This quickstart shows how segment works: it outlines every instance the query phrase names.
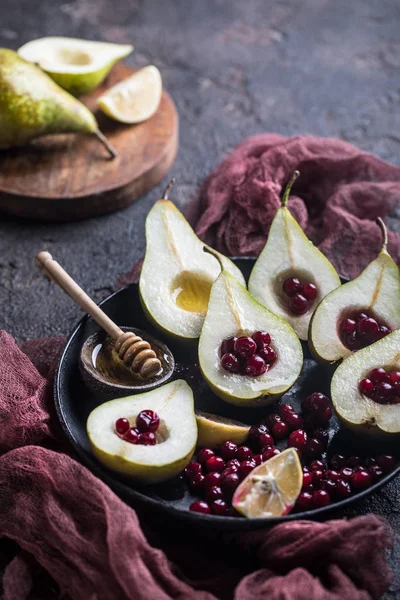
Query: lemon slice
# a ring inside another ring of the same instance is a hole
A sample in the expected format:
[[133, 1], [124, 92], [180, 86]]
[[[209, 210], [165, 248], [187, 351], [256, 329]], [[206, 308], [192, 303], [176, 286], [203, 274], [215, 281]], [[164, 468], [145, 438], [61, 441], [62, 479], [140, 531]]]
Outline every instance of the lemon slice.
[[224, 442], [229, 440], [237, 444], [242, 444], [248, 436], [250, 426], [244, 424], [238, 421], [226, 418], [206, 412], [196, 411], [196, 415], [198, 430], [198, 439], [197, 446], [204, 447], [215, 448]]
[[162, 81], [160, 72], [155, 66], [151, 65], [141, 69], [130, 77], [118, 83], [109, 90], [98, 99], [98, 105], [102, 111], [110, 117], [123, 123], [132, 124], [142, 122], [150, 118], [156, 111], [160, 103], [162, 91]]
[[261, 518], [276, 517], [287, 514], [293, 507], [302, 488], [302, 470], [299, 458], [295, 449], [289, 448], [256, 467], [241, 483], [234, 494], [232, 504], [235, 509], [246, 517], [251, 518]]

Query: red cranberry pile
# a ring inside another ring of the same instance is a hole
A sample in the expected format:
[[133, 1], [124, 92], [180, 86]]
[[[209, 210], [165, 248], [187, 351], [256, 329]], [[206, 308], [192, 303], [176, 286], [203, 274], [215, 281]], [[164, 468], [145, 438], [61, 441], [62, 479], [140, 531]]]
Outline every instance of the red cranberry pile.
[[190, 511], [223, 516], [237, 516], [231, 505], [231, 499], [239, 483], [257, 466], [281, 452], [275, 444], [281, 440], [286, 440], [280, 447], [295, 447], [303, 463], [303, 488], [293, 510], [299, 512], [323, 507], [333, 502], [341, 500], [370, 486], [396, 467], [394, 456], [386, 455], [364, 459], [357, 456], [346, 457], [336, 453], [329, 461], [329, 468], [323, 459], [329, 440], [328, 426], [332, 413], [328, 399], [323, 393], [315, 392], [302, 401], [302, 415], [288, 404], [280, 404], [277, 412], [268, 415], [265, 424], [259, 424], [251, 427], [246, 445], [239, 446], [228, 440], [217, 451], [205, 447], [197, 452], [197, 460], [190, 462], [184, 471], [190, 490], [202, 498], [191, 503]]
[[373, 343], [384, 337], [392, 331], [389, 328], [379, 322], [365, 311], [357, 313], [351, 317], [345, 318], [340, 322], [339, 329], [339, 333], [341, 341], [348, 349], [356, 351]]
[[376, 368], [371, 370], [367, 377], [359, 382], [359, 389], [360, 393], [380, 404], [400, 404], [400, 371], [387, 372], [384, 368]]
[[309, 310], [316, 298], [318, 293], [317, 288], [313, 283], [309, 282], [303, 283], [296, 277], [289, 278], [284, 281], [282, 287], [284, 293], [288, 298], [288, 304], [291, 312], [296, 315], [303, 315]]
[[264, 331], [256, 331], [252, 336], [232, 337], [223, 340], [220, 347], [220, 364], [226, 370], [232, 373], [256, 377], [261, 375], [271, 368], [276, 360], [277, 356], [275, 351], [271, 345], [271, 338], [270, 334]]
[[146, 445], [155, 445], [157, 442], [155, 433], [158, 429], [160, 424], [160, 419], [157, 413], [151, 410], [142, 410], [136, 418], [136, 427], [131, 427], [128, 419], [122, 417], [116, 420], [115, 426], [116, 434], [124, 440], [133, 444]]

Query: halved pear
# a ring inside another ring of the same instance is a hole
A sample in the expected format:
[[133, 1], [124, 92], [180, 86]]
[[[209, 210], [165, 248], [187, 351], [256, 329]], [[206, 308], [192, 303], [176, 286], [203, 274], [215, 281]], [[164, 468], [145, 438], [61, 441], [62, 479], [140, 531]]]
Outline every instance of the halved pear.
[[[146, 484], [161, 482], [178, 475], [191, 459], [197, 442], [197, 427], [192, 390], [184, 380], [177, 380], [145, 393], [113, 400], [100, 405], [91, 412], [87, 421], [87, 431], [93, 452], [99, 461], [110, 469]], [[146, 409], [154, 410], [160, 417], [160, 426], [156, 434], [157, 444], [152, 446], [136, 445], [123, 440], [116, 433], [114, 427], [117, 419], [124, 417], [129, 420], [131, 427], [135, 426], [137, 414]]]
[[[146, 220], [146, 253], [140, 277], [139, 286], [142, 303], [147, 314], [155, 324], [166, 332], [182, 338], [194, 339], [199, 337], [207, 309], [211, 288], [220, 271], [220, 267], [216, 258], [203, 252], [203, 244], [179, 210], [167, 198], [172, 181], [164, 193], [163, 198], [155, 203]], [[227, 258], [216, 252], [227, 271], [231, 273], [244, 284], [244, 278], [239, 269]]]
[[[303, 341], [307, 339], [309, 323], [313, 310], [326, 295], [340, 285], [340, 279], [334, 267], [329, 261], [313, 244], [307, 237], [286, 206], [291, 188], [299, 173], [297, 170], [293, 175], [285, 190], [282, 201], [282, 205], [277, 211], [270, 228], [266, 245], [260, 254], [250, 275], [248, 287], [251, 294], [262, 304], [274, 313], [287, 321]], [[289, 312], [287, 303], [282, 291], [283, 282], [289, 277], [298, 277], [309, 283], [316, 285], [318, 293], [309, 311], [302, 315], [294, 315]]]
[[367, 311], [392, 330], [400, 328], [400, 273], [396, 264], [387, 252], [387, 235], [385, 226], [380, 218], [377, 222], [383, 232], [383, 245], [378, 257], [371, 262], [357, 278], [336, 289], [326, 296], [317, 308], [310, 323], [309, 336], [309, 344], [311, 351], [317, 360], [321, 362], [333, 363], [350, 355], [352, 351], [343, 344], [339, 335], [339, 327], [340, 321], [352, 312], [358, 312]]
[[70, 93], [76, 96], [88, 93], [100, 85], [116, 62], [129, 55], [133, 50], [133, 46], [128, 44], [120, 44], [91, 41], [81, 39], [62, 37], [45, 37], [28, 42], [18, 49], [18, 53], [28, 61], [38, 64], [53, 80]]
[[398, 329], [375, 343], [358, 351], [344, 360], [335, 371], [331, 383], [331, 396], [334, 408], [344, 424], [357, 432], [371, 434], [400, 434], [400, 404], [379, 404], [363, 395], [359, 392], [359, 382], [366, 377], [371, 370], [382, 366], [387, 370], [400, 370], [400, 330]]
[[[299, 376], [303, 362], [303, 355], [300, 341], [290, 325], [264, 307], [253, 298], [243, 285], [224, 269], [212, 287], [208, 309], [199, 340], [199, 360], [202, 374], [215, 393], [227, 402], [245, 407], [262, 406], [272, 402], [290, 388]], [[224, 339], [234, 336], [251, 336], [256, 330], [264, 330], [271, 334], [273, 346], [277, 354], [277, 359], [272, 368], [262, 375], [254, 377], [230, 373], [221, 367], [219, 352], [221, 343]]]

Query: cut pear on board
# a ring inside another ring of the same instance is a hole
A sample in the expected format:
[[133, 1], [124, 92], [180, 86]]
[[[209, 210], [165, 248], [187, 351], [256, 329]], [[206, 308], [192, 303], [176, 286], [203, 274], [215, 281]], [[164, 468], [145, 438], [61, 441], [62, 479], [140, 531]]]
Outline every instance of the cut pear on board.
[[[197, 442], [197, 428], [192, 390], [184, 380], [177, 380], [145, 393], [113, 400], [100, 405], [91, 412], [87, 421], [87, 431], [93, 452], [97, 459], [108, 468], [146, 484], [161, 482], [169, 479], [179, 474], [191, 459]], [[154, 410], [160, 416], [160, 426], [156, 433], [157, 444], [148, 446], [129, 443], [118, 436], [114, 429], [116, 420], [122, 417], [129, 419], [131, 427], [135, 426], [137, 414], [146, 409]]]
[[249, 434], [250, 426], [239, 421], [223, 417], [206, 412], [196, 410], [196, 417], [198, 428], [198, 438], [197, 445], [200, 447], [216, 448], [226, 441], [231, 441], [239, 445], [244, 443]]
[[380, 218], [377, 222], [383, 232], [383, 245], [378, 257], [372, 261], [356, 279], [344, 284], [326, 296], [317, 308], [310, 323], [309, 338], [309, 344], [311, 351], [317, 360], [321, 362], [333, 363], [352, 354], [352, 350], [346, 347], [342, 342], [339, 335], [339, 325], [342, 319], [354, 313], [366, 311], [392, 330], [400, 328], [400, 274], [399, 269], [387, 251], [387, 235], [385, 226]]
[[380, 404], [360, 393], [359, 388], [359, 382], [366, 377], [372, 369], [382, 367], [389, 371], [394, 370], [400, 370], [400, 330], [398, 329], [375, 343], [358, 351], [344, 360], [335, 371], [331, 383], [331, 396], [334, 408], [344, 424], [357, 432], [362, 433], [383, 435], [400, 433], [400, 404]]
[[[313, 244], [307, 237], [286, 206], [291, 187], [299, 174], [296, 170], [285, 190], [282, 201], [282, 206], [278, 209], [271, 225], [266, 244], [259, 256], [253, 268], [249, 279], [248, 288], [253, 297], [274, 313], [287, 321], [293, 328], [301, 340], [306, 340], [308, 335], [308, 328], [313, 309], [323, 297], [341, 284], [340, 279], [334, 267], [329, 261]], [[287, 300], [284, 296], [282, 290], [283, 281], [291, 277], [297, 277], [307, 282], [316, 285], [318, 291], [317, 296], [307, 312], [301, 315], [292, 314], [289, 310]]]
[[[290, 388], [299, 376], [303, 362], [303, 355], [300, 341], [288, 323], [268, 310], [254, 299], [242, 284], [238, 281], [224, 268], [212, 287], [210, 299], [199, 342], [199, 357], [200, 367], [204, 378], [215, 393], [227, 402], [245, 407], [262, 406], [270, 403]], [[262, 375], [255, 377], [236, 374], [226, 371], [220, 364], [219, 352], [222, 341], [229, 337], [250, 336], [257, 330], [263, 330], [269, 333], [272, 339], [271, 343], [277, 354], [277, 359], [272, 368]]]
[[108, 116], [120, 122], [127, 124], [133, 124], [142, 122], [148, 119], [155, 114], [159, 106], [162, 94], [162, 81], [160, 73], [156, 66], [150, 65], [141, 69], [126, 79], [118, 83], [98, 98], [97, 102], [100, 109]]
[[[146, 220], [146, 252], [139, 283], [141, 300], [146, 313], [155, 324], [166, 332], [180, 338], [194, 339], [199, 337], [207, 309], [211, 288], [220, 271], [218, 261], [212, 256], [203, 252], [204, 245], [196, 235], [182, 214], [167, 197], [173, 182], [171, 182], [164, 193], [163, 198], [155, 203]], [[225, 268], [244, 284], [243, 275], [233, 262], [219, 253], [214, 253], [219, 256]]]
[[37, 64], [41, 68], [59, 85], [70, 93], [76, 96], [88, 93], [100, 85], [116, 62], [129, 55], [133, 50], [133, 45], [109, 43], [64, 37], [45, 37], [28, 42], [19, 48], [18, 52], [24, 59]]

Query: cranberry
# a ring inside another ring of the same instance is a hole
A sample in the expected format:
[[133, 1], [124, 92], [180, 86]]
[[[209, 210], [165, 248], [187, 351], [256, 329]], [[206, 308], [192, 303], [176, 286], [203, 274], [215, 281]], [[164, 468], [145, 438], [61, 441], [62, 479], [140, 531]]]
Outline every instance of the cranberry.
[[377, 462], [375, 458], [373, 457], [367, 457], [366, 462], [367, 466], [376, 466], [377, 464]]
[[325, 491], [329, 493], [331, 497], [334, 494], [336, 490], [336, 482], [333, 481], [329, 479], [325, 479], [321, 481], [320, 489]]
[[285, 422], [278, 422], [273, 425], [272, 429], [272, 433], [275, 439], [279, 440], [283, 439], [288, 435], [289, 431], [289, 429]]
[[350, 496], [352, 492], [350, 485], [348, 482], [343, 480], [344, 479], [339, 479], [336, 483], [336, 494], [340, 499], [344, 499]]
[[381, 467], [384, 472], [389, 472], [394, 469], [395, 465], [395, 461], [393, 456], [389, 455], [382, 455], [377, 457], [377, 464]]
[[321, 489], [314, 492], [312, 498], [313, 507], [316, 508], [321, 508], [326, 506], [329, 505], [331, 500], [328, 492], [324, 490]]
[[230, 353], [227, 353], [222, 356], [220, 363], [221, 361], [221, 366], [226, 370], [233, 373], [238, 373], [240, 370], [240, 363], [238, 359], [234, 354]]
[[307, 435], [305, 431], [300, 429], [295, 431], [294, 431], [289, 435], [288, 442], [288, 446], [303, 449], [306, 447], [307, 441]]
[[314, 460], [310, 463], [309, 468], [311, 471], [316, 470], [325, 470], [325, 466], [323, 462], [321, 460], [315, 459], [317, 460]]
[[220, 484], [220, 480], [222, 476], [221, 473], [217, 472], [212, 472], [205, 475], [204, 479], [204, 483], [203, 485], [205, 490], [208, 490], [213, 487], [221, 485]]
[[391, 330], [387, 327], [383, 325], [381, 325], [379, 331], [378, 339], [380, 339], [384, 337], [390, 333], [391, 333]]
[[216, 456], [212, 456], [206, 461], [205, 466], [206, 471], [211, 472], [215, 471], [217, 472], [221, 472], [224, 470], [225, 466], [225, 461], [220, 457]]
[[374, 384], [370, 379], [366, 378], [359, 382], [359, 389], [360, 393], [370, 398], [371, 398], [374, 391]]
[[217, 499], [211, 503], [211, 511], [214, 515], [223, 516], [227, 516], [230, 512], [228, 504], [222, 499]]
[[234, 459], [236, 457], [237, 449], [237, 445], [234, 443], [230, 441], [226, 441], [221, 445], [220, 449], [220, 453], [222, 457], [226, 460]]
[[360, 349], [361, 348], [361, 344], [357, 334], [357, 331], [353, 331], [353, 332], [347, 335], [345, 339], [345, 344], [350, 350], [354, 350], [355, 351]]
[[309, 302], [311, 302], [315, 300], [317, 296], [317, 289], [315, 285], [311, 283], [306, 283], [302, 285], [301, 290], [301, 295], [305, 297]]
[[223, 491], [225, 493], [228, 495], [232, 495], [236, 489], [240, 482], [240, 481], [238, 473], [232, 473], [225, 475], [224, 473], [222, 477], [221, 476], [221, 480], [220, 484]]
[[257, 345], [255, 341], [250, 337], [244, 336], [236, 339], [234, 344], [234, 348], [235, 354], [238, 358], [247, 359], [254, 355], [257, 349]]
[[[230, 475], [230, 474], [238, 472], [239, 467], [235, 466], [237, 465], [233, 465], [229, 467], [227, 467], [218, 475], [225, 476]], [[240, 464], [239, 465], [240, 467]]]
[[400, 372], [398, 371], [394, 371], [389, 374], [390, 383], [392, 384], [392, 385], [398, 382], [400, 382]]
[[198, 512], [204, 514], [211, 514], [211, 510], [210, 507], [207, 502], [201, 500], [197, 500], [190, 505], [189, 510], [193, 512]]
[[365, 489], [371, 485], [372, 481], [371, 475], [365, 470], [361, 470], [359, 471], [354, 473], [351, 482], [352, 485], [355, 490], [361, 490]]
[[269, 365], [271, 365], [276, 359], [276, 352], [271, 346], [265, 345], [260, 348], [259, 352], [259, 356]]
[[272, 448], [269, 448], [263, 453], [262, 458], [263, 456], [263, 461], [266, 461], [280, 453], [280, 451], [279, 449], [275, 447], [270, 447]]
[[324, 471], [320, 469], [319, 469], [311, 472], [312, 482], [315, 487], [319, 488], [322, 480], [324, 479]]
[[321, 428], [317, 428], [312, 431], [311, 437], [314, 438], [318, 439], [323, 445], [325, 449], [327, 445], [329, 440], [329, 432], [325, 429]]
[[347, 318], [342, 321], [340, 325], [341, 330], [345, 335], [348, 334], [352, 333], [356, 328], [356, 322], [352, 319]]
[[268, 429], [266, 425], [264, 424], [259, 424], [257, 425], [253, 425], [250, 429], [248, 437], [249, 440], [254, 442], [258, 442], [260, 436], [265, 433], [268, 433]]
[[191, 462], [189, 462], [185, 469], [185, 474], [189, 476], [190, 476], [191, 473], [196, 473], [194, 472], [201, 473], [202, 473], [202, 466], [200, 463], [193, 461]]
[[332, 416], [332, 409], [328, 406], [325, 410], [319, 413], [319, 412], [315, 414], [315, 417], [320, 425], [327, 425], [329, 422]]
[[123, 435], [130, 429], [130, 425], [128, 419], [124, 418], [120, 418], [116, 421], [115, 426], [116, 431], [119, 435]]
[[278, 411], [281, 418], [281, 419], [285, 421], [287, 417], [295, 413], [295, 410], [290, 404], [284, 403], [278, 407]]
[[367, 313], [361, 312], [357, 314], [355, 318], [356, 322], [358, 322], [362, 320], [363, 319], [368, 318], [368, 315], [366, 314]]
[[225, 497], [221, 488], [217, 486], [212, 486], [214, 487], [209, 488], [206, 493], [205, 496], [206, 501], [209, 503], [214, 502], [212, 501]]
[[267, 424], [270, 429], [272, 429], [272, 426], [277, 422], [282, 422], [282, 420], [280, 416], [274, 413], [270, 414], [266, 417]]
[[339, 472], [334, 470], [327, 470], [325, 473], [326, 478], [332, 481], [336, 482], [339, 480], [340, 476]]
[[252, 459], [248, 460], [244, 460], [240, 465], [238, 473], [241, 480], [245, 478], [256, 466], [255, 461]]
[[285, 294], [290, 297], [294, 296], [296, 293], [300, 291], [301, 287], [301, 283], [299, 279], [294, 277], [295, 278], [289, 278], [285, 280], [282, 287]]
[[329, 399], [323, 394], [319, 392], [314, 392], [307, 397], [302, 403], [302, 408], [305, 413], [311, 412], [318, 412], [322, 411], [329, 406]]
[[354, 455], [348, 458], [348, 465], [351, 467], [356, 468], [354, 467], [359, 467], [363, 461], [362, 460], [360, 456]]
[[317, 457], [321, 455], [323, 451], [323, 446], [321, 441], [315, 438], [310, 438], [307, 442], [305, 449], [306, 454], [311, 458]]
[[200, 464], [204, 465], [208, 459], [214, 456], [214, 452], [212, 449], [208, 448], [202, 448], [197, 454], [197, 459]]
[[271, 338], [270, 334], [264, 331], [257, 331], [252, 335], [252, 339], [256, 342], [258, 348], [260, 348], [264, 345], [269, 345], [271, 342]]
[[329, 463], [332, 469], [339, 470], [344, 467], [347, 466], [348, 462], [346, 457], [340, 454], [336, 454], [330, 459]]
[[303, 420], [305, 430], [308, 431], [312, 430], [318, 427], [319, 424], [314, 414], [306, 414], [306, 415]]
[[373, 465], [375, 466], [369, 466], [368, 471], [371, 476], [373, 482], [375, 482], [382, 478], [384, 474], [383, 470], [377, 465]]
[[192, 473], [188, 481], [189, 486], [192, 491], [196, 493], [203, 491], [204, 487], [205, 478], [203, 474], [199, 473]]
[[143, 432], [145, 433], [140, 433], [138, 439], [137, 444], [142, 445], [156, 445], [157, 443], [156, 437], [154, 433], [150, 432]]
[[256, 466], [258, 466], [263, 463], [262, 454], [260, 453], [253, 456], [254, 463], [255, 461]]
[[309, 473], [303, 473], [303, 481], [302, 488], [303, 490], [307, 490], [312, 484], [312, 475]]
[[240, 461], [236, 459], [232, 459], [226, 463], [226, 468], [231, 468], [231, 467], [236, 469], [237, 471], [240, 465]]
[[268, 446], [272, 446], [274, 445], [274, 441], [272, 436], [268, 433], [264, 433], [259, 436], [259, 445], [261, 449], [263, 449]]
[[302, 295], [298, 293], [291, 297], [289, 305], [290, 309], [293, 313], [297, 315], [301, 315], [306, 313], [308, 309], [308, 302], [306, 298]]
[[227, 353], [233, 353], [234, 351], [234, 345], [237, 338], [235, 337], [231, 337], [222, 341], [221, 346], [221, 355], [223, 355]]
[[369, 374], [369, 379], [375, 384], [388, 381], [388, 376], [383, 368], [374, 368]]
[[353, 469], [352, 469], [348, 467], [345, 467], [340, 470], [340, 478], [344, 481], [350, 482], [352, 480], [353, 474]]
[[130, 443], [137, 444], [139, 439], [139, 434], [136, 428], [130, 428], [124, 435], [124, 440]]
[[153, 432], [157, 431], [160, 424], [160, 419], [157, 413], [151, 410], [142, 410], [137, 417], [136, 422], [137, 427], [141, 433]]
[[297, 429], [301, 429], [303, 427], [304, 423], [303, 419], [300, 414], [295, 413], [293, 413], [287, 416], [285, 421], [288, 426], [290, 431], [293, 431]]
[[380, 404], [384, 404], [389, 403], [394, 393], [394, 390], [392, 385], [384, 381], [377, 384], [372, 397], [374, 401]]
[[247, 359], [244, 368], [244, 373], [249, 376], [259, 376], [265, 373], [267, 369], [266, 361], [259, 355], [256, 354]]
[[296, 502], [296, 509], [299, 511], [305, 511], [309, 510], [312, 506], [313, 500], [313, 495], [306, 491], [302, 491], [299, 495]]
[[360, 338], [364, 340], [368, 343], [373, 342], [377, 340], [379, 336], [380, 327], [375, 319], [368, 317], [361, 320], [357, 323], [357, 332]]
[[237, 456], [236, 456], [239, 462], [252, 458], [253, 454], [252, 450], [249, 447], [245, 446], [239, 446], [237, 450]]

